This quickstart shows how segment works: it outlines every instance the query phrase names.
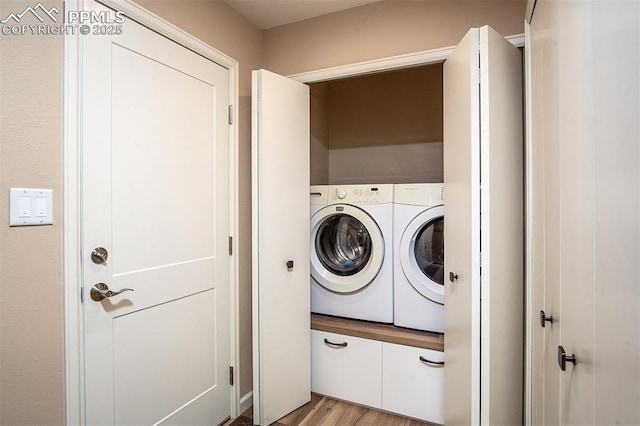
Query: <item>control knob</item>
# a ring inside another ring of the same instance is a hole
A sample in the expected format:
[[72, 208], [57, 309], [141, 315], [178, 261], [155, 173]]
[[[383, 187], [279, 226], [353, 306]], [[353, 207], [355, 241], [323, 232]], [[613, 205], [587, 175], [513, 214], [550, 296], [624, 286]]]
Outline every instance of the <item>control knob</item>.
[[338, 191], [337, 189], [337, 196], [339, 199], [343, 199], [346, 198], [347, 194], [347, 191], [343, 189], [339, 189]]

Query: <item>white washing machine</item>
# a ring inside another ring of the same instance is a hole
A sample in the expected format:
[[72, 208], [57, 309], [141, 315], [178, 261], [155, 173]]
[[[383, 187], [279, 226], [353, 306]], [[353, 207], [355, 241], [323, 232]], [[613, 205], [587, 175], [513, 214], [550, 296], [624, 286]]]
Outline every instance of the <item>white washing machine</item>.
[[[311, 236], [310, 240], [311, 260], [311, 312], [316, 313], [386, 323], [393, 323], [393, 269], [392, 244], [393, 184], [378, 185], [341, 185], [311, 188], [312, 198]], [[324, 187], [327, 191], [326, 205], [322, 207]]]
[[310, 218], [318, 211], [323, 208], [327, 206], [328, 202], [328, 195], [329, 187], [326, 185], [311, 185], [310, 188], [310, 206], [311, 204], [310, 213]]
[[444, 331], [444, 184], [396, 184], [394, 188], [394, 246], [394, 324], [397, 326], [440, 333]]

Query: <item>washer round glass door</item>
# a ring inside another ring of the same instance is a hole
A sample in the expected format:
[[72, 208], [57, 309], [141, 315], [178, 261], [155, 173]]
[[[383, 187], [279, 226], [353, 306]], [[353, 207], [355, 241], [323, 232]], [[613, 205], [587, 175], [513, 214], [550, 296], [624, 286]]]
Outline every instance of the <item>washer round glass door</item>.
[[375, 221], [363, 210], [347, 204], [339, 204], [325, 207], [311, 217], [311, 276], [322, 286], [332, 291], [340, 293], [350, 293], [366, 287], [377, 275], [382, 265], [384, 257], [384, 240], [381, 232]]
[[404, 275], [412, 286], [422, 295], [435, 303], [444, 304], [444, 206], [437, 206], [422, 212], [411, 221], [405, 229], [400, 242], [400, 262]]

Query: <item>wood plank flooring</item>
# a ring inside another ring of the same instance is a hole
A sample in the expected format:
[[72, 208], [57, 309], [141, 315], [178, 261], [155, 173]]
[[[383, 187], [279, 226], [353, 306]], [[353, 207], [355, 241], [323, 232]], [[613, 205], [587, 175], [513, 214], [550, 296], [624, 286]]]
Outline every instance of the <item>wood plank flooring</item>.
[[[272, 424], [278, 426], [370, 426], [417, 426], [434, 424], [411, 419], [342, 401], [335, 400], [321, 395], [312, 394], [310, 402]], [[251, 408], [242, 415], [249, 418], [254, 416]]]

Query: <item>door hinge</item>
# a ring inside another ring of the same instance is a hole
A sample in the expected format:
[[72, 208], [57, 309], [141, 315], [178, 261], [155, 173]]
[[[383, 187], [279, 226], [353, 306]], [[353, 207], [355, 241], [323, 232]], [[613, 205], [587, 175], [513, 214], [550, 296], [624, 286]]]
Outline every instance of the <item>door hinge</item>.
[[228, 251], [230, 256], [233, 255], [233, 237], [231, 236], [229, 236], [228, 241]]
[[229, 105], [229, 111], [228, 124], [233, 124], [233, 105]]
[[80, 289], [80, 301], [82, 305], [84, 302], [84, 295], [83, 286], [81, 286]]
[[235, 367], [231, 366], [229, 368], [229, 383], [232, 387], [234, 384], [234, 368]]

